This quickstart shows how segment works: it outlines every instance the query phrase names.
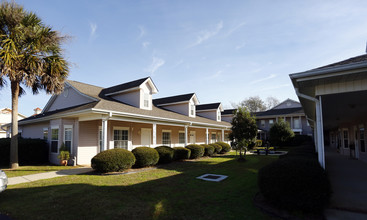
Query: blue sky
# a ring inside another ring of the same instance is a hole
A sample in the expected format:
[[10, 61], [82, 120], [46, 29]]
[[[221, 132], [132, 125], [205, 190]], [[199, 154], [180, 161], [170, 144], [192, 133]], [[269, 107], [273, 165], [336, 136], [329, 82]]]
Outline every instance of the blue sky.
[[[257, 95], [264, 99], [270, 95], [282, 101], [288, 98], [297, 100], [288, 74], [308, 70], [365, 53], [367, 37], [367, 1], [361, 0], [335, 1], [269, 1], [216, 1], [212, 0], [204, 1], [195, 0], [175, 1], [129, 1], [65, 0], [61, 1], [33, 0], [18, 1], [16, 2], [34, 12], [47, 24], [64, 34], [71, 36], [71, 40], [64, 45], [65, 57], [72, 64], [69, 79], [103, 87], [107, 87], [148, 76], [151, 76], [159, 91], [155, 98], [193, 92], [197, 93], [200, 103], [222, 102], [225, 107], [231, 107], [231, 102], [238, 102], [248, 97]], [[50, 96], [43, 93], [33, 96], [29, 90], [27, 94], [19, 99], [19, 112], [28, 116], [32, 114], [35, 107], [43, 108]], [[0, 108], [11, 107], [10, 88], [6, 87], [0, 90]]]

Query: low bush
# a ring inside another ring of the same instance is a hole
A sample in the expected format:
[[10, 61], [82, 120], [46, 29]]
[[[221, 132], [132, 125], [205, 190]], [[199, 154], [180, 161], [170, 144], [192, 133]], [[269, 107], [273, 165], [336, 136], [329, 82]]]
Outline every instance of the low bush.
[[159, 156], [158, 151], [153, 148], [142, 146], [143, 147], [138, 147], [132, 150], [132, 152], [136, 158], [135, 167], [142, 167], [153, 166], [157, 164], [159, 160]]
[[220, 152], [222, 154], [224, 154], [230, 151], [231, 150], [231, 146], [228, 144], [224, 142], [218, 142], [214, 143], [217, 144], [221, 146], [222, 148]]
[[215, 148], [215, 152], [213, 153], [218, 154], [221, 152], [222, 148], [222, 146], [214, 143], [210, 144], [209, 145], [209, 146], [213, 146]]
[[204, 148], [205, 152], [204, 150], [204, 156], [212, 156], [214, 154], [215, 148], [212, 146], [204, 144], [201, 144], [201, 147], [202, 145], [205, 149]]
[[195, 144], [191, 144], [185, 147], [191, 150], [190, 160], [191, 159], [196, 159], [202, 157], [204, 154], [205, 148], [203, 146]]
[[[18, 157], [19, 165], [23, 166], [26, 165], [32, 165], [47, 164], [49, 161], [49, 149], [48, 145], [46, 141], [42, 139], [38, 139], [18, 138]], [[10, 146], [11, 138], [0, 138], [0, 166], [8, 166], [10, 162]]]
[[129, 169], [133, 166], [136, 160], [134, 154], [131, 152], [127, 150], [123, 149], [112, 149], [110, 150], [102, 151], [92, 158], [91, 162], [92, 168], [98, 172], [106, 173], [107, 172], [117, 172]]
[[324, 170], [317, 161], [312, 145], [301, 146], [291, 150], [287, 155], [276, 161], [260, 169], [258, 176], [258, 183], [260, 191], [266, 200], [279, 208], [291, 211], [301, 211], [307, 213], [321, 213], [328, 204], [331, 193], [330, 182]]
[[155, 148], [157, 151], [159, 155], [159, 163], [169, 163], [173, 161], [174, 155], [174, 151], [171, 147], [165, 146], [160, 146]]
[[174, 150], [174, 160], [182, 160], [189, 159], [191, 154], [191, 150], [187, 148], [181, 147], [175, 147], [173, 148]]

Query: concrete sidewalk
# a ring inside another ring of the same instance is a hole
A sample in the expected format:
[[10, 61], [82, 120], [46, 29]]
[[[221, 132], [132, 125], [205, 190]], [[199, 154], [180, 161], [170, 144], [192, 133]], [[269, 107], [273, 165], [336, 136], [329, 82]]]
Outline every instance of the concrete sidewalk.
[[35, 174], [28, 175], [15, 177], [8, 178], [8, 185], [13, 185], [23, 183], [31, 182], [44, 179], [48, 179], [58, 177], [64, 176], [81, 174], [89, 172], [93, 170], [91, 167], [82, 167], [84, 168], [79, 168], [64, 170], [48, 172]]
[[344, 156], [336, 152], [335, 148], [325, 147], [326, 170], [328, 173], [332, 187], [332, 195], [330, 203], [330, 208], [325, 211], [325, 215], [327, 219], [367, 219], [367, 189], [366, 191], [367, 183], [367, 163]]

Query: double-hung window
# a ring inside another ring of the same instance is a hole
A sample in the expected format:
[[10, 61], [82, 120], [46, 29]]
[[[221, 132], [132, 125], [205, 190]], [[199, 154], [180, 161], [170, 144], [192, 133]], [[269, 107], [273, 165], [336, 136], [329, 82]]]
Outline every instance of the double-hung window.
[[72, 125], [65, 125], [64, 128], [64, 143], [67, 150], [71, 153], [72, 147], [72, 142], [73, 130]]
[[59, 128], [52, 128], [51, 131], [51, 152], [54, 153], [58, 153], [58, 149], [59, 133]]
[[193, 116], [195, 115], [195, 105], [191, 105], [190, 108], [190, 115]]
[[217, 141], [216, 137], [216, 133], [212, 133], [211, 136], [211, 143], [215, 143]]
[[48, 139], [48, 128], [43, 128], [43, 139], [47, 141]]
[[171, 144], [171, 132], [167, 131], [163, 131], [162, 134], [162, 144], [166, 146], [170, 146]]
[[343, 138], [344, 148], [348, 148], [349, 146], [349, 137], [348, 130], [343, 130]]
[[185, 144], [185, 132], [181, 131], [179, 133], [179, 144]]
[[119, 148], [128, 149], [128, 129], [114, 129], [114, 148]]
[[101, 153], [103, 150], [102, 148], [103, 144], [103, 135], [102, 128], [100, 125], [98, 133], [98, 142], [100, 150]]
[[150, 102], [149, 98], [149, 94], [148, 93], [144, 93], [144, 106], [145, 108], [149, 108], [149, 100]]

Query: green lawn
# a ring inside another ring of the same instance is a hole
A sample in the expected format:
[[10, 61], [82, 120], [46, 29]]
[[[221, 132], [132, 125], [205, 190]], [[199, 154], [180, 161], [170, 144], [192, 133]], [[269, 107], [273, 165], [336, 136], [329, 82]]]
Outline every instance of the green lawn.
[[[25, 219], [270, 219], [254, 206], [252, 200], [257, 191], [257, 175], [259, 168], [277, 159], [277, 157], [269, 156], [247, 156], [248, 160], [244, 162], [238, 162], [233, 155], [227, 155], [193, 161], [171, 163], [152, 170], [126, 175], [114, 175], [104, 176], [91, 174], [68, 176], [11, 186], [0, 195], [0, 213], [5, 213], [18, 220]], [[227, 179], [219, 183], [202, 181], [194, 178], [206, 173], [229, 175]]]
[[48, 165], [50, 166], [22, 166], [16, 169], [2, 169], [6, 174], [8, 178], [12, 177], [28, 175], [33, 174], [41, 173], [46, 172], [63, 170], [68, 169], [78, 168], [78, 166], [54, 166]]

